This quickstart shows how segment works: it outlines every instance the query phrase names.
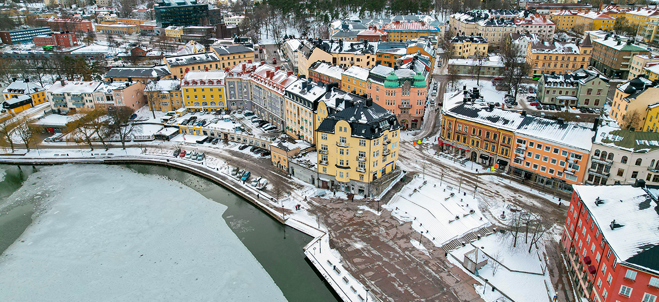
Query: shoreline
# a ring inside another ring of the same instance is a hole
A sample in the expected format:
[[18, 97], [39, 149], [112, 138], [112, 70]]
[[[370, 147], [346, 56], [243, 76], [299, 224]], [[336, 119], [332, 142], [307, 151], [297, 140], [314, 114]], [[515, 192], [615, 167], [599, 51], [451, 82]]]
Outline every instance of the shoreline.
[[[18, 155], [0, 155], [0, 164], [13, 165], [41, 165], [90, 164], [121, 165], [126, 164], [136, 164], [155, 165], [178, 169], [209, 180], [231, 191], [235, 194], [247, 200], [261, 210], [282, 224], [293, 228], [313, 238], [303, 249], [305, 255], [314, 268], [334, 290], [335, 295], [339, 297], [344, 301], [358, 301], [350, 297], [354, 293], [363, 299], [352, 287], [352, 294], [345, 291], [340, 283], [327, 273], [327, 269], [315, 256], [316, 245], [325, 245], [329, 250], [329, 241], [326, 236], [326, 232], [294, 218], [282, 218], [280, 214], [255, 196], [269, 196], [263, 192], [252, 188], [240, 185], [239, 181], [221, 172], [202, 165], [195, 164], [189, 161], [180, 160], [175, 158], [165, 158], [157, 156], [133, 155], [119, 155], [88, 157], [67, 157], [59, 158], [25, 157]], [[372, 302], [376, 297], [370, 296]]]

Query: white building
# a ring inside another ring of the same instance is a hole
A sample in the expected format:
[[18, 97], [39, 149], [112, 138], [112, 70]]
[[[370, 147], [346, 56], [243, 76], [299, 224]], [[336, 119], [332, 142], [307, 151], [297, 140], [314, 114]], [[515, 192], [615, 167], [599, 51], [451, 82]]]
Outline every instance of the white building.
[[47, 98], [52, 108], [50, 109], [67, 111], [81, 109], [95, 109], [95, 104], [94, 100], [97, 99], [100, 101], [105, 98], [104, 92], [99, 89], [103, 83], [99, 81], [66, 81], [62, 80], [54, 83], [47, 91]]
[[539, 14], [535, 14], [529, 16], [525, 18], [520, 18], [515, 20], [516, 32], [522, 34], [528, 33], [529, 34], [535, 35], [541, 39], [547, 41], [552, 41], [555, 30], [555, 24], [551, 20], [544, 16]]
[[633, 184], [637, 180], [645, 180], [647, 185], [659, 185], [659, 133], [649, 132], [638, 132], [619, 129], [603, 125], [598, 131], [591, 149], [588, 173], [586, 184], [600, 185], [623, 184]]
[[294, 70], [297, 71], [298, 65], [298, 50], [301, 46], [301, 42], [297, 39], [290, 39], [285, 42], [283, 46], [284, 50], [284, 53], [291, 63]]
[[241, 15], [237, 15], [233, 16], [225, 16], [224, 19], [224, 23], [227, 25], [233, 25], [238, 26], [245, 18], [245, 16]]

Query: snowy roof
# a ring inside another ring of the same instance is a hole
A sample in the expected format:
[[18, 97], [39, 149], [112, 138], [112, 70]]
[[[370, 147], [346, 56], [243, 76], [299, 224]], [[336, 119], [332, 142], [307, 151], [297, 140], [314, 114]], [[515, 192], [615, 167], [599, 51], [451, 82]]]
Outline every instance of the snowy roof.
[[464, 42], [482, 44], [487, 44], [487, 40], [481, 36], [475, 35], [457, 35], [451, 38], [451, 43], [466, 43]]
[[[310, 80], [302, 78], [294, 82], [285, 89], [286, 93], [290, 93], [300, 98], [302, 98], [312, 103], [314, 102], [323, 96], [326, 90], [324, 86], [321, 86]], [[296, 100], [295, 98], [292, 99]]]
[[343, 103], [343, 110], [332, 112], [322, 121], [317, 130], [318, 132], [333, 133], [337, 122], [342, 120], [350, 123], [351, 132], [351, 136], [360, 138], [373, 139], [382, 136], [384, 131], [389, 130], [395, 130], [400, 128], [396, 116], [371, 100], [364, 99], [363, 97], [352, 93], [347, 93], [343, 99], [337, 99], [334, 101]]
[[592, 145], [592, 139], [595, 133], [592, 129], [578, 125], [574, 123], [563, 122], [542, 118], [531, 116], [527, 116], [515, 132], [516, 135], [531, 136], [555, 143], [569, 146], [580, 149], [589, 153]]
[[98, 89], [103, 83], [99, 81], [57, 81], [46, 91], [51, 94], [68, 93], [72, 93], [76, 94], [85, 93], [92, 93]]
[[356, 37], [359, 32], [360, 31], [354, 30], [340, 30], [332, 35], [332, 38], [352, 37]]
[[66, 126], [70, 122], [74, 121], [84, 116], [83, 114], [69, 115], [49, 114], [34, 122], [34, 124], [49, 126]]
[[387, 32], [405, 31], [403, 32], [416, 31], [423, 31], [440, 32], [440, 28], [437, 26], [433, 26], [422, 21], [408, 22], [404, 22], [394, 21], [389, 23], [382, 27], [382, 31], [383, 30]]
[[215, 53], [211, 52], [207, 52], [207, 53], [187, 55], [175, 56], [169, 56], [164, 58], [171, 67], [177, 66], [181, 66], [193, 64], [199, 64], [217, 62], [220, 60]]
[[152, 67], [113, 67], [105, 74], [105, 78], [154, 78], [167, 76], [171, 74], [166, 66], [156, 66]]
[[45, 90], [40, 85], [32, 82], [26, 82], [22, 80], [16, 80], [8, 85], [3, 91], [3, 93], [12, 94], [31, 94]]
[[552, 15], [575, 15], [579, 14], [579, 11], [564, 10], [560, 10], [560, 11], [552, 13]]
[[618, 51], [636, 51], [649, 52], [647, 49], [634, 44], [628, 44], [628, 43], [621, 40], [618, 40], [611, 38], [608, 39], [606, 38], [602, 39], [599, 39], [594, 41], [594, 43], [597, 43], [607, 47], [610, 48], [614, 49]]
[[305, 150], [311, 147], [311, 144], [303, 140], [295, 140], [292, 142], [287, 140], [285, 141], [281, 141], [281, 140], [271, 144], [271, 146], [273, 146], [285, 151], [291, 151], [297, 149], [301, 151]]
[[283, 89], [297, 80], [297, 77], [292, 75], [292, 72], [288, 73], [287, 72], [268, 64], [264, 64], [256, 68], [254, 72], [250, 76], [255, 80], [257, 84], [262, 85], [269, 86], [274, 84], [280, 87], [273, 87], [283, 94]]
[[330, 64], [323, 61], [317, 61], [312, 64], [309, 69], [310, 71], [314, 71], [320, 74], [322, 74], [334, 79], [341, 80], [341, 76], [344, 71], [340, 66], [333, 66]]
[[449, 59], [449, 66], [478, 66], [480, 65], [484, 67], [503, 67], [504, 65], [501, 60], [500, 56], [491, 56], [481, 62], [475, 59]]
[[162, 79], [158, 81], [153, 80], [148, 83], [145, 87], [144, 91], [158, 91], [163, 92], [176, 91], [180, 90], [180, 82], [179, 80], [169, 79]]
[[543, 74], [542, 81], [549, 87], [567, 87], [572, 86], [575, 88], [580, 84], [582, 85], [586, 83], [595, 79], [600, 79], [608, 83], [609, 79], [599, 74], [599, 73], [581, 68], [580, 68], [568, 74]]
[[586, 18], [596, 20], [594, 19], [601, 20], [614, 20], [616, 19], [604, 13], [594, 12], [596, 11], [589, 11], [591, 12], [583, 13], [579, 13], [578, 15]]
[[547, 25], [556, 25], [552, 21], [543, 15], [538, 14], [534, 14], [524, 18], [515, 19], [515, 25], [520, 26], [526, 26]]
[[578, 185], [573, 187], [602, 233], [605, 240], [611, 247], [618, 259], [622, 261], [649, 269], [655, 272], [659, 272], [659, 216], [655, 208], [659, 205], [643, 188], [626, 185], [602, 186], [590, 186]]
[[212, 71], [191, 71], [187, 73], [186, 74], [182, 80], [184, 81], [203, 80], [216, 80], [223, 81], [226, 75], [224, 71], [216, 70]]
[[651, 132], [643, 132], [624, 130], [608, 126], [603, 126], [598, 129], [595, 139], [595, 143], [598, 144], [632, 152], [637, 152], [642, 153], [657, 149], [659, 149], [659, 133]]
[[179, 55], [184, 55], [200, 53], [205, 51], [205, 47], [201, 44], [196, 42], [197, 41], [190, 41], [184, 45], [180, 46], [177, 50], [176, 54]]
[[637, 97], [649, 88], [653, 87], [653, 82], [642, 76], [638, 77], [621, 84], [617, 88], [618, 90], [629, 95], [623, 98], [623, 99], [628, 101]]
[[655, 16], [659, 15], [659, 11], [655, 10], [657, 9], [638, 8], [637, 10], [631, 10], [626, 12], [626, 14], [642, 16]]
[[368, 27], [370, 28], [361, 31], [356, 35], [361, 36], [386, 36], [387, 34], [388, 33], [384, 31], [379, 29], [376, 27]]
[[344, 75], [356, 78], [361, 80], [366, 81], [369, 75], [369, 70], [355, 65], [353, 65], [345, 71], [343, 73]]
[[574, 43], [554, 42], [536, 42], [531, 44], [531, 53], [547, 53], [552, 54], [550, 53], [561, 54], [580, 54], [580, 50], [578, 46]]
[[5, 108], [11, 108], [15, 106], [22, 105], [26, 104], [31, 102], [31, 97], [28, 95], [18, 95], [18, 96], [5, 99], [3, 106]]
[[254, 50], [243, 45], [234, 45], [230, 46], [214, 46], [212, 47], [215, 52], [220, 56], [244, 53], [249, 53], [254, 52]]
[[285, 42], [291, 50], [295, 51], [300, 47], [301, 43], [298, 39], [290, 39]]

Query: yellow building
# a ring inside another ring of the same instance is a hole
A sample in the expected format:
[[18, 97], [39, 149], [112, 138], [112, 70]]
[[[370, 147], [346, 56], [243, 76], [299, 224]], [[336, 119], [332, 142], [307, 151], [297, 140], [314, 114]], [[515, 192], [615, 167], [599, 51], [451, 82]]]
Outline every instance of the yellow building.
[[647, 114], [646, 111], [649, 106], [656, 103], [659, 98], [659, 88], [654, 86], [651, 81], [644, 77], [638, 77], [617, 86], [609, 116], [614, 119], [622, 128], [631, 130], [631, 128], [638, 130], [644, 128], [644, 118]]
[[168, 56], [163, 58], [163, 62], [167, 65], [171, 74], [174, 79], [182, 79], [188, 71], [204, 71], [219, 70], [223, 69], [219, 63], [220, 61], [217, 55], [213, 52], [207, 52], [207, 53], [173, 56]]
[[476, 35], [457, 35], [451, 39], [453, 50], [452, 56], [455, 57], [469, 58], [478, 57], [486, 57], [488, 52], [488, 43], [483, 37]]
[[158, 81], [152, 80], [146, 86], [144, 90], [146, 94], [149, 107], [150, 110], [164, 112], [175, 111], [183, 106], [181, 86], [179, 80], [166, 79], [162, 79]]
[[[646, 75], [652, 80], [657, 79], [657, 72], [659, 72], [659, 67], [652, 68], [658, 64], [659, 64], [659, 57], [648, 55], [643, 55], [637, 54], [632, 57], [629, 69], [629, 74], [627, 80], [630, 80], [639, 76], [640, 75]], [[653, 72], [654, 75], [651, 79], [650, 77]], [[652, 62], [654, 64], [648, 64]]]
[[189, 111], [212, 111], [222, 109], [227, 109], [226, 102], [226, 96], [224, 87], [225, 73], [222, 71], [189, 71], [181, 81], [181, 89], [183, 93], [184, 103], [184, 107]]
[[353, 66], [348, 69], [342, 73], [341, 88], [342, 90], [350, 92], [354, 92], [360, 95], [367, 94], [368, 83], [367, 82], [369, 74], [369, 70], [361, 67]]
[[165, 29], [165, 36], [170, 39], [172, 40], [176, 40], [176, 41], [180, 40], [180, 39], [183, 34], [183, 27], [177, 26], [170, 26], [166, 28]]
[[27, 96], [31, 99], [31, 107], [47, 102], [47, 99], [45, 89], [37, 83], [30, 82], [26, 82], [21, 80], [15, 80], [3, 90], [3, 96], [5, 100], [12, 98], [16, 98], [22, 95]]
[[[315, 83], [313, 80], [301, 78], [286, 87], [284, 95], [285, 97], [285, 129], [287, 134], [293, 138], [303, 140], [311, 144], [315, 144], [314, 132], [316, 125], [314, 121], [315, 111], [318, 101], [326, 93], [326, 88]], [[326, 86], [328, 87], [336, 86], [336, 84], [331, 85]]]
[[309, 76], [309, 67], [314, 63], [318, 61], [331, 62], [331, 65], [336, 66], [336, 63], [331, 53], [327, 52], [322, 49], [318, 47], [314, 47], [310, 42], [306, 41], [301, 41], [301, 46], [297, 53], [298, 53], [298, 71], [299, 75]]
[[544, 74], [566, 74], [578, 69], [588, 67], [593, 47], [589, 34], [579, 45], [572, 43], [557, 42], [549, 43], [544, 43], [540, 42], [536, 43], [529, 43], [527, 50], [526, 61], [532, 67], [529, 76]]
[[369, 99], [365, 99], [361, 96], [339, 90], [333, 90], [319, 101], [316, 116], [316, 122], [319, 126], [316, 131], [316, 144], [318, 152], [318, 157], [319, 187], [370, 196], [377, 192], [373, 185], [374, 181], [394, 171], [398, 157], [400, 126], [395, 116]]
[[576, 15], [580, 12], [576, 11], [566, 10], [561, 10], [561, 11], [553, 13], [550, 16], [551, 21], [555, 23], [556, 30], [565, 31], [571, 30], [575, 25]]
[[659, 79], [659, 65], [652, 65], [654, 66], [644, 67], [644, 69], [643, 67], [644, 73], [650, 81], [653, 81]]
[[380, 28], [387, 33], [387, 41], [392, 42], [404, 42], [404, 41], [417, 39], [423, 37], [431, 37], [433, 36], [439, 38], [440, 32], [439, 26], [431, 25], [423, 21], [406, 22], [404, 21], [393, 21]]
[[609, 31], [613, 29], [616, 19], [606, 14], [599, 13], [594, 11], [590, 12], [577, 14], [575, 20], [575, 26], [584, 30], [584, 31], [599, 30], [605, 30]]
[[17, 114], [23, 111], [32, 107], [32, 103], [30, 97], [25, 95], [19, 95], [11, 98], [5, 99], [3, 106], [4, 109], [13, 114]]
[[648, 106], [646, 110], [646, 114], [643, 127], [641, 127], [640, 131], [651, 132], [659, 132], [659, 103], [655, 103]]
[[646, 43], [650, 43], [655, 41], [659, 39], [659, 16], [653, 16], [651, 17], [650, 17], [647, 23], [639, 29], [639, 34], [643, 35], [643, 39]]
[[254, 50], [245, 46], [241, 45], [233, 45], [229, 46], [224, 46], [212, 47], [213, 52], [218, 56], [220, 62], [218, 64], [220, 68], [224, 69], [228, 68], [232, 68], [240, 63], [245, 63], [254, 61], [255, 57]]
[[643, 26], [649, 22], [650, 18], [659, 16], [659, 12], [656, 10], [647, 8], [638, 8], [634, 10], [627, 11], [625, 14], [625, 17], [629, 23], [631, 25], [635, 27], [639, 26]]
[[138, 33], [140, 30], [138, 25], [116, 24], [96, 24], [95, 27], [96, 31], [106, 34], [121, 35], [129, 35], [134, 33]]
[[147, 20], [132, 19], [122, 18], [117, 18], [116, 21], [117, 23], [121, 23], [131, 25], [141, 25], [149, 21]]

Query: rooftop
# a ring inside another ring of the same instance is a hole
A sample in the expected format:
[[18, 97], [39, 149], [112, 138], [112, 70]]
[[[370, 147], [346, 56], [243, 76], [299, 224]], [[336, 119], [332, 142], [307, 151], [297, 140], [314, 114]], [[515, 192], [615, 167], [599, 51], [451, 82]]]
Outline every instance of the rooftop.
[[568, 85], [573, 85], [584, 84], [595, 79], [600, 79], [607, 82], [610, 80], [596, 72], [580, 68], [568, 74], [543, 74], [543, 82], [548, 86], [562, 87]]
[[172, 91], [176, 91], [180, 90], [180, 82], [179, 80], [169, 79], [162, 79], [158, 81], [153, 80], [148, 83], [143, 90], [148, 91], [159, 91], [164, 93]]
[[198, 64], [218, 62], [220, 60], [215, 53], [211, 52], [207, 52], [208, 53], [186, 55], [174, 56], [169, 56], [165, 58], [170, 67], [190, 65], [191, 64]]
[[233, 45], [231, 46], [213, 46], [212, 48], [219, 56], [228, 55], [246, 53], [250, 53], [254, 52], [254, 50], [243, 45]]
[[531, 53], [566, 54], [580, 54], [580, 50], [578, 46], [574, 43], [556, 42], [535, 42], [531, 44]]
[[30, 82], [26, 82], [22, 80], [15, 80], [3, 90], [3, 93], [10, 94], [31, 94], [45, 90], [45, 89], [36, 83]]
[[595, 143], [637, 153], [643, 153], [658, 149], [659, 149], [659, 133], [651, 132], [646, 132], [623, 130], [611, 127], [604, 126], [599, 128], [595, 138]]
[[209, 85], [213, 81], [218, 81], [223, 83], [224, 79], [226, 75], [224, 71], [215, 70], [213, 71], [190, 71], [186, 74], [182, 80], [184, 84], [189, 81], [209, 81]]
[[621, 40], [610, 38], [605, 37], [604, 39], [599, 39], [594, 41], [594, 43], [599, 44], [614, 49], [618, 51], [632, 51], [649, 52], [647, 49], [631, 43], [631, 39], [626, 42]]
[[487, 44], [487, 40], [481, 36], [477, 35], [457, 35], [451, 38], [451, 43], [463, 43], [467, 42], [470, 43]]
[[[285, 91], [305, 100], [312, 104], [304, 104], [311, 108], [313, 105], [313, 103], [322, 97], [326, 91], [326, 88], [310, 80], [303, 78], [301, 78], [286, 87]], [[294, 101], [298, 99], [293, 98]]]
[[341, 76], [344, 71], [341, 67], [337, 66], [333, 66], [330, 64], [323, 61], [317, 61], [312, 64], [309, 68], [309, 70], [312, 70], [320, 74], [321, 74], [325, 75], [334, 79], [340, 80]]
[[105, 74], [105, 78], [154, 78], [167, 76], [171, 74], [166, 66], [156, 66], [152, 67], [113, 67]]
[[440, 32], [440, 28], [437, 26], [432, 26], [423, 21], [404, 22], [398, 21], [394, 21], [382, 27], [382, 30], [389, 32], [392, 31], [425, 31]]
[[354, 65], [342, 73], [347, 76], [348, 76], [365, 81], [368, 79], [369, 73], [369, 69], [364, 68]]
[[618, 259], [624, 262], [652, 270], [655, 274], [659, 272], [659, 216], [657, 209], [658, 203], [643, 188], [627, 185], [601, 186], [594, 186], [574, 185], [574, 189], [591, 215], [595, 223], [601, 231], [606, 241], [611, 247]]
[[54, 94], [65, 93], [71, 93], [75, 94], [86, 93], [91, 93], [97, 90], [101, 86], [102, 82], [98, 81], [56, 81], [47, 91]]

